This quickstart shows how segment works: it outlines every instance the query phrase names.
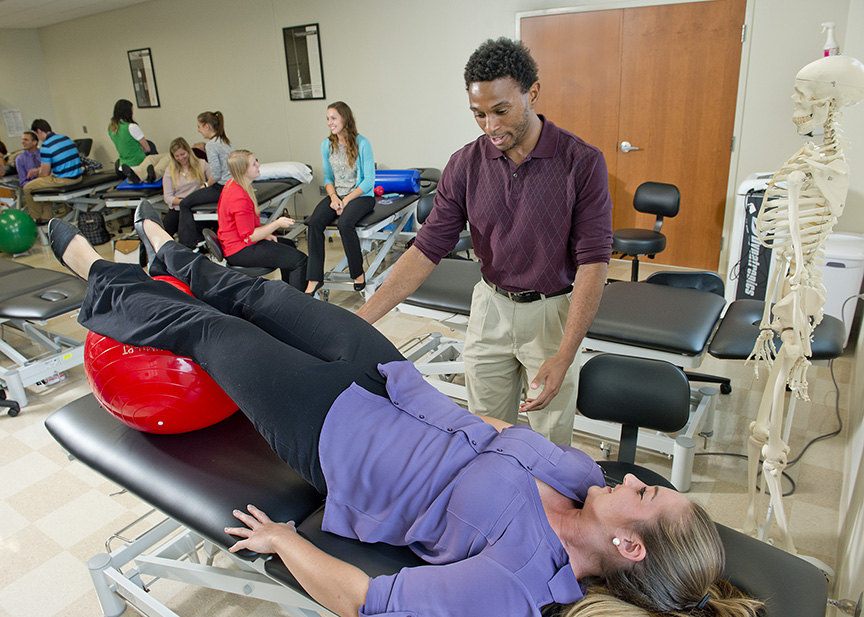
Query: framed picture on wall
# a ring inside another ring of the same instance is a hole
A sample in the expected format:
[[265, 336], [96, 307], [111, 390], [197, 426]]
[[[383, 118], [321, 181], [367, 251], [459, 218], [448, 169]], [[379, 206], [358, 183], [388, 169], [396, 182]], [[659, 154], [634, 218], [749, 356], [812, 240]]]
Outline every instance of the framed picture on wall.
[[158, 93], [150, 48], [145, 48], [127, 51], [132, 78], [136, 104], [140, 108], [151, 108], [160, 107], [159, 97]]
[[319, 33], [319, 24], [312, 24], [283, 28], [283, 35], [290, 96], [290, 100], [302, 100], [325, 99], [325, 94], [323, 72], [323, 65]]

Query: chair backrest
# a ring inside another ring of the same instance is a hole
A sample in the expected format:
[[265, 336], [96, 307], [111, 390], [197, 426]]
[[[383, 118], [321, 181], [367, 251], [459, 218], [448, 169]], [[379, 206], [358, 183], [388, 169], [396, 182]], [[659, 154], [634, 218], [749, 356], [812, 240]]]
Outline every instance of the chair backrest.
[[82, 138], [73, 140], [73, 144], [74, 143], [78, 151], [80, 156], [88, 157], [91, 151], [93, 142], [92, 138]]
[[697, 289], [695, 290], [706, 291], [724, 297], [725, 293], [725, 286], [722, 278], [716, 273], [708, 271], [693, 272], [685, 271], [661, 271], [650, 274], [644, 282], [648, 283], [680, 288]]
[[679, 211], [680, 195], [679, 189], [675, 185], [649, 181], [641, 184], [636, 190], [633, 201], [635, 209], [640, 212], [656, 215], [661, 222], [663, 217], [675, 217]]
[[690, 387], [686, 376], [681, 369], [665, 361], [608, 354], [601, 354], [590, 359], [580, 370], [577, 403], [577, 410], [588, 418], [622, 424], [622, 432], [618, 461], [633, 463], [635, 459], [636, 436], [640, 427], [663, 432], [674, 432], [683, 428], [689, 419], [690, 405]]
[[216, 232], [209, 228], [204, 228], [202, 232], [207, 248], [216, 261], [222, 262], [224, 258], [224, 254]]
[[422, 195], [418, 200], [416, 214], [417, 223], [422, 224], [424, 223], [434, 207], [434, 199], [435, 193], [433, 192]]

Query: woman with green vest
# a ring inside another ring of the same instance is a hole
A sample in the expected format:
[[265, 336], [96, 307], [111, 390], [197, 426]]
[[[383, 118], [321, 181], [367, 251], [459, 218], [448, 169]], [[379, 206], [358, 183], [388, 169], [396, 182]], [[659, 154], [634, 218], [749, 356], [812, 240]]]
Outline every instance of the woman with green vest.
[[144, 181], [151, 183], [162, 177], [170, 161], [169, 155], [151, 153], [151, 146], [145, 138], [142, 129], [133, 121], [133, 105], [131, 101], [124, 99], [119, 99], [115, 104], [112, 118], [108, 128], [108, 133], [117, 150], [119, 158], [115, 163], [115, 170], [132, 184], [138, 184]]

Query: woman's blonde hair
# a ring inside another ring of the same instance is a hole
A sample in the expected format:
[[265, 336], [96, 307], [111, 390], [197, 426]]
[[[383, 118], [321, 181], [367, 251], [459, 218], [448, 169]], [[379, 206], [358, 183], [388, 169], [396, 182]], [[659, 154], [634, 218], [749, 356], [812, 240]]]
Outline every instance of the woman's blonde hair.
[[[355, 120], [352, 111], [348, 105], [341, 101], [337, 101], [329, 105], [327, 109], [334, 109], [342, 118], [347, 142], [346, 151], [349, 167], [353, 167], [359, 155], [357, 140], [358, 133]], [[329, 136], [329, 150], [331, 154], [338, 150], [338, 136], [331, 133]]]
[[254, 156], [253, 152], [246, 150], [235, 150], [229, 154], [227, 161], [227, 165], [233, 180], [244, 189], [251, 199], [254, 205], [256, 214], [259, 212], [257, 199], [251, 182], [246, 175], [249, 167], [250, 158]]
[[180, 165], [174, 157], [175, 152], [182, 149], [189, 154], [189, 166], [191, 174], [191, 178], [201, 184], [206, 183], [206, 177], [199, 160], [186, 140], [182, 137], [178, 137], [171, 142], [169, 149], [170, 156], [169, 171], [174, 186], [178, 186], [181, 169]]
[[[728, 582], [720, 579], [725, 561], [724, 549], [715, 524], [702, 506], [689, 501], [689, 508], [682, 517], [667, 516], [633, 525], [634, 531], [641, 537], [645, 550], [645, 558], [625, 568], [606, 567], [602, 579], [596, 582], [594, 592], [599, 597], [578, 603], [567, 613], [567, 617], [597, 617], [619, 615], [626, 617], [640, 617], [661, 615], [673, 617], [754, 617], [762, 606], [761, 602], [748, 598]], [[626, 608], [626, 614], [618, 611], [625, 606], [633, 608]]]

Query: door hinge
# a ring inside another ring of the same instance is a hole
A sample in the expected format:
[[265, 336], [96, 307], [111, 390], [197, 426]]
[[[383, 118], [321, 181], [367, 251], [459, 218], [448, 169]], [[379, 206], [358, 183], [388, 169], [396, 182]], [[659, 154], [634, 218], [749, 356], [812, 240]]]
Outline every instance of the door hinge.
[[734, 134], [731, 139], [731, 144], [730, 151], [733, 152], [735, 151], [736, 136], [735, 138]]
[[746, 23], [742, 24], [741, 33], [741, 42], [743, 43], [745, 42], [746, 34]]

